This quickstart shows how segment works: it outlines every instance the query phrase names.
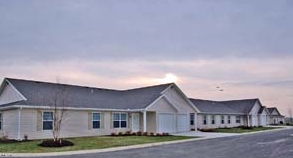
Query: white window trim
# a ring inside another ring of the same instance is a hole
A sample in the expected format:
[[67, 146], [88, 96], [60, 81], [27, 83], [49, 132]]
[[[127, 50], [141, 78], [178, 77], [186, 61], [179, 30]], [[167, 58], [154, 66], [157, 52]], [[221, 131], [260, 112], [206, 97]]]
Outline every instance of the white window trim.
[[207, 115], [203, 115], [203, 124], [206, 125], [207, 125]]
[[[92, 112], [92, 122], [91, 120], [92, 124], [92, 129], [94, 130], [101, 129], [101, 116], [102, 118], [101, 112]], [[95, 121], [99, 121], [100, 123], [100, 127], [98, 128], [94, 128], [93, 123]], [[94, 120], [94, 114], [99, 114], [100, 116], [100, 120]]]
[[231, 118], [230, 114], [227, 118], [227, 123], [230, 124], [231, 124]]
[[212, 115], [211, 118], [211, 124], [215, 124], [215, 115]]
[[[234, 122], [238, 123], [241, 123], [241, 116], [236, 116], [236, 121]], [[239, 119], [238, 120], [238, 118], [239, 118]], [[240, 122], [237, 122], [238, 121]]]
[[[124, 112], [113, 112], [112, 114], [112, 118], [113, 128], [118, 129], [123, 129], [127, 128], [128, 122], [128, 114]], [[114, 127], [114, 121], [119, 121], [119, 127]], [[121, 114], [125, 114], [126, 116], [126, 120], [121, 120]], [[126, 121], [126, 127], [121, 127], [121, 123], [122, 121]], [[120, 118], [119, 116], [119, 120], [115, 120], [114, 115], [115, 114], [119, 114]]]
[[221, 115], [221, 124], [225, 124], [225, 116], [223, 115]]
[[[191, 113], [189, 114], [190, 120], [190, 125], [193, 125], [191, 126], [195, 125], [195, 113]], [[193, 121], [193, 124], [191, 124], [191, 121]], [[194, 117], [191, 117], [192, 116]]]
[[[52, 131], [54, 129], [54, 112], [52, 111], [42, 111], [42, 130], [45, 131]], [[44, 117], [44, 113], [46, 112], [51, 112], [53, 115], [53, 116], [52, 120], [45, 120], [48, 121], [52, 121], [52, 129], [44, 129], [43, 124], [44, 126], [44, 120], [45, 122]]]
[[0, 131], [2, 131], [3, 123], [2, 119], [3, 121], [3, 114], [4, 113], [0, 112], [1, 117], [0, 118], [1, 125], [0, 126]]

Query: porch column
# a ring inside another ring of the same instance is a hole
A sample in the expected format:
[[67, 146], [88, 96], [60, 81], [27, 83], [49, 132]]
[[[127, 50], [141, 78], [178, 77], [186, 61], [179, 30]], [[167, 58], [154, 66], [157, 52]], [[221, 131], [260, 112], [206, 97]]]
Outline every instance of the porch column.
[[143, 113], [143, 132], [146, 132], [146, 118], [147, 120], [146, 114], [146, 110], [144, 110]]
[[250, 124], [249, 115], [247, 115], [247, 125], [249, 128]]
[[18, 131], [17, 138], [20, 142], [22, 140], [21, 135], [21, 112], [22, 108], [21, 106], [18, 110]]

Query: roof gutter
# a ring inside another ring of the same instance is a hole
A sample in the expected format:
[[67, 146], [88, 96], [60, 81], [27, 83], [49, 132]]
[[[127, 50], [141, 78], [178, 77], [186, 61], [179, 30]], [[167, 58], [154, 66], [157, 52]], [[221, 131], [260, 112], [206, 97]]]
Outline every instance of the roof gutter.
[[[114, 111], [131, 112], [140, 112], [146, 110], [144, 109], [113, 109], [97, 108], [84, 108], [68, 107], [57, 107], [57, 109], [74, 110], [79, 110], [83, 111], [87, 110], [98, 111]], [[30, 105], [32, 106], [28, 105], [11, 105], [13, 106], [9, 106], [1, 108], [0, 109], [0, 110], [13, 109], [51, 109], [55, 107], [47, 106], [38, 106]]]

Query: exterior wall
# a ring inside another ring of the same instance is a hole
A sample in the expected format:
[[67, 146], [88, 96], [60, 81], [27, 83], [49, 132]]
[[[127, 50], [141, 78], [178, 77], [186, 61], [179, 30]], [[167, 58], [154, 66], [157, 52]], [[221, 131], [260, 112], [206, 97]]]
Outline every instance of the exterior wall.
[[3, 104], [14, 102], [23, 100], [23, 98], [13, 89], [11, 85], [5, 83], [3, 83], [7, 85], [5, 86], [3, 91], [0, 96], [0, 105]]
[[[220, 128], [230, 127], [234, 127], [243, 126], [245, 122], [245, 116], [240, 116], [240, 123], [236, 123], [236, 116], [239, 116], [237, 115], [229, 115], [225, 114], [221, 115], [217, 114], [214, 114], [215, 118], [215, 124], [212, 124], [212, 118], [213, 114], [206, 114], [199, 113], [197, 116], [197, 127], [200, 129]], [[203, 118], [205, 114], [207, 116], [207, 123], [206, 125], [202, 122], [204, 121]], [[221, 116], [224, 116], [224, 124], [221, 123]], [[228, 116], [230, 116], [230, 119], [231, 121], [229, 125], [228, 121]]]
[[17, 138], [18, 134], [18, 110], [16, 109], [12, 110], [1, 111], [2, 115], [2, 130], [0, 130], [1, 137], [2, 136], [8, 136], [9, 139], [13, 139]]
[[278, 116], [280, 115], [276, 116], [271, 115], [270, 118], [270, 124], [280, 124], [282, 121], [284, 125], [285, 121], [285, 120], [283, 116]]
[[261, 106], [257, 101], [254, 106], [251, 110], [250, 115], [251, 116], [250, 119], [251, 117], [250, 124], [248, 125], [253, 126], [259, 126], [259, 118], [258, 113], [261, 107]]
[[[118, 132], [125, 132], [131, 130], [131, 116], [130, 118], [131, 113], [128, 113], [127, 117], [127, 128], [114, 128], [110, 126], [112, 125], [111, 120], [112, 112], [102, 112], [103, 118], [101, 119], [103, 126], [101, 129], [92, 129], [88, 126], [92, 124], [91, 119], [89, 119], [89, 113], [94, 112], [100, 112], [98, 111], [83, 111], [71, 110], [66, 112], [66, 115], [62, 124], [60, 137], [78, 137], [87, 136], [108, 135], [113, 132], [117, 133]], [[23, 138], [24, 135], [28, 135], [28, 139], [37, 139], [52, 138], [52, 130], [38, 130], [38, 124], [43, 122], [38, 122], [38, 110], [34, 109], [21, 109], [21, 137]], [[3, 128], [2, 132], [7, 133], [10, 139], [17, 139], [18, 115], [18, 110], [10, 110], [2, 112], [3, 116], [4, 114], [3, 121]]]
[[[148, 120], [147, 124], [147, 129], [150, 127], [148, 127], [150, 123], [150, 126], [151, 132], [157, 132], [158, 126], [158, 115], [161, 113], [171, 113], [175, 115], [177, 121], [175, 122], [176, 124], [175, 126], [177, 127], [178, 122], [177, 114], [183, 114], [187, 115], [188, 119], [188, 126], [190, 123], [190, 116], [189, 118], [190, 113], [194, 113], [195, 115], [195, 125], [190, 126], [189, 128], [192, 129], [196, 129], [197, 119], [197, 114], [196, 112], [190, 105], [181, 95], [175, 87], [168, 89], [163, 95], [165, 96], [160, 99], [153, 105], [149, 108], [148, 107], [148, 112], [155, 112], [156, 116], [156, 121], [154, 122], [153, 123]], [[174, 104], [176, 107], [176, 108], [173, 106]], [[154, 121], [153, 119], [152, 117], [152, 121]], [[148, 119], [148, 115], [147, 118]]]
[[259, 124], [259, 126], [267, 126], [269, 123], [269, 118], [268, 114], [266, 110], [262, 110], [264, 111], [260, 114], [259, 115], [259, 120], [258, 118]]

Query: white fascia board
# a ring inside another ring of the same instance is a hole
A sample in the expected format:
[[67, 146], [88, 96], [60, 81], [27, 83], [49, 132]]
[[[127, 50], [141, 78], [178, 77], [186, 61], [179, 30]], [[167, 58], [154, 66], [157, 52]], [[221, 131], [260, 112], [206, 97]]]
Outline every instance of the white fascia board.
[[148, 109], [154, 105], [156, 105], [154, 104], [164, 96], [162, 95], [159, 97], [150, 104], [143, 110], [146, 110], [147, 112]]
[[23, 98], [23, 100], [27, 101], [26, 100], [28, 99], [24, 96], [22, 96], [24, 95], [20, 93], [8, 79], [5, 79], [8, 84]]
[[176, 105], [176, 104], [171, 101], [167, 96], [163, 95], [163, 97], [170, 105], [176, 109], [176, 111], [179, 111], [179, 109]]
[[212, 113], [204, 112], [200, 112], [197, 114], [211, 115], [247, 115], [243, 113]]
[[172, 87], [172, 86], [176, 88], [176, 89], [187, 103], [197, 112], [199, 112], [199, 111], [196, 107], [188, 98], [178, 86], [174, 83], [173, 83], [163, 91], [160, 93], [163, 94]]
[[[94, 108], [81, 108], [71, 107], [67, 107], [61, 108], [63, 107], [57, 107], [57, 109], [74, 110], [80, 110], [84, 111], [84, 110], [101, 111], [115, 111], [132, 112], [140, 112], [146, 110], [144, 109], [110, 109]], [[38, 106], [30, 105], [32, 106], [28, 105], [13, 105], [11, 106], [0, 108], [1, 110], [18, 108], [29, 109], [52, 109], [55, 107], [47, 106]]]

